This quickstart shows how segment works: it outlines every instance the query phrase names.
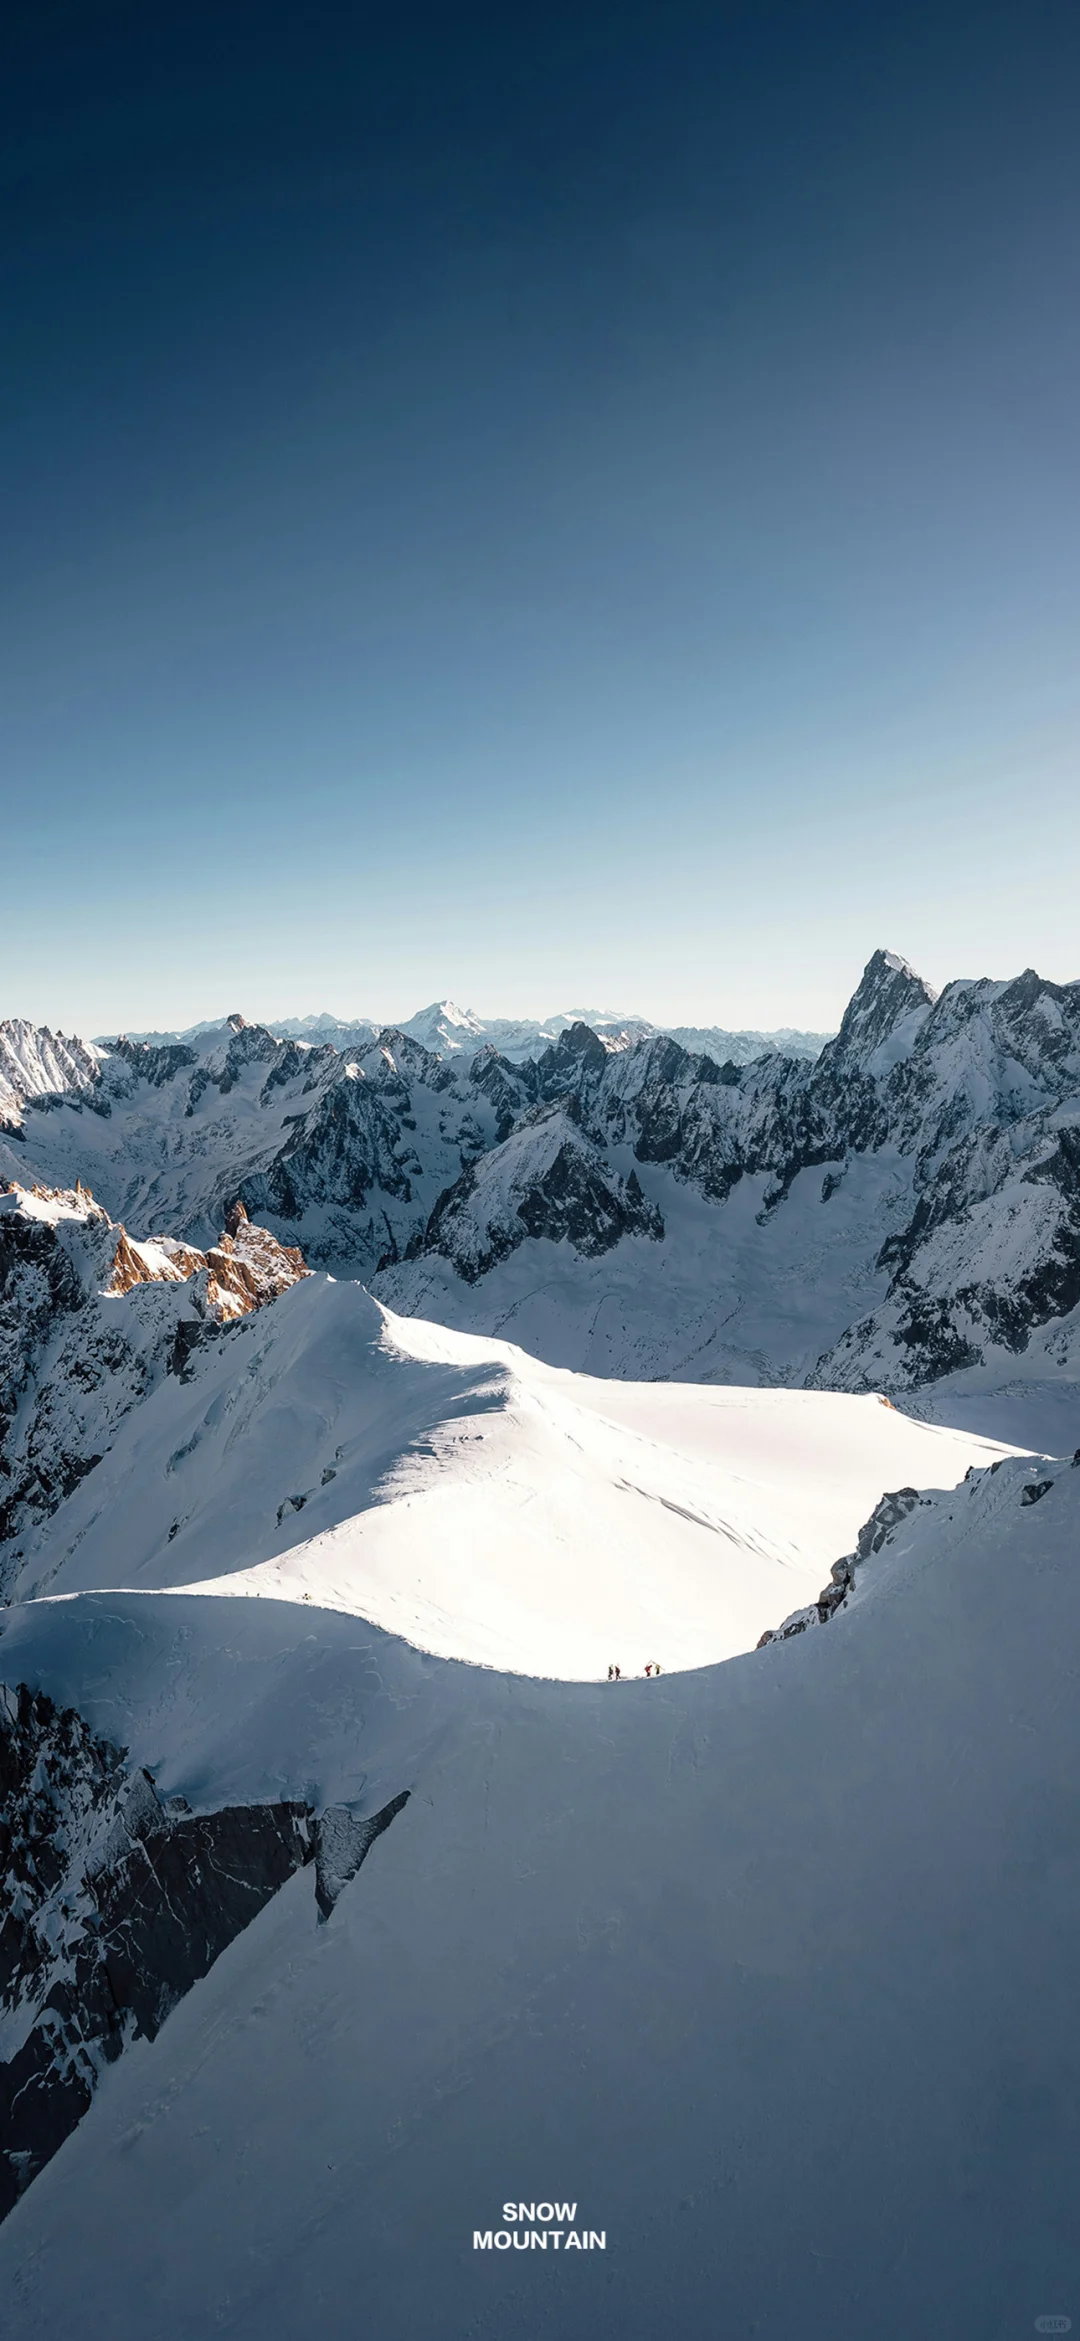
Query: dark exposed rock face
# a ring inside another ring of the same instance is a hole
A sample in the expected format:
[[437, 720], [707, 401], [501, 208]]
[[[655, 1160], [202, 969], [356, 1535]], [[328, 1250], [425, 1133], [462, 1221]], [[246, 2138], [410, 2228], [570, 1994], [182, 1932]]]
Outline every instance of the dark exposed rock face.
[[374, 1842], [407, 1802], [407, 1790], [371, 1817], [332, 1807], [320, 1820], [302, 1802], [282, 1801], [194, 1814], [178, 1798], [162, 1804], [149, 1773], [127, 1768], [123, 1751], [93, 1736], [77, 1712], [58, 1708], [42, 1693], [0, 1689], [0, 2219], [87, 2111], [100, 2071], [134, 2038], [154, 2038], [170, 2011], [296, 1869], [315, 1859], [319, 1913], [325, 1919]]
[[316, 1898], [321, 1920], [329, 1919], [344, 1886], [355, 1876], [372, 1845], [407, 1803], [410, 1791], [401, 1792], [376, 1814], [366, 1817], [357, 1815], [347, 1806], [327, 1807], [316, 1826]]
[[580, 1128], [580, 1109], [574, 1099], [554, 1107], [542, 1106], [523, 1116], [506, 1144], [471, 1168], [440, 1198], [413, 1252], [442, 1252], [466, 1282], [475, 1282], [530, 1237], [559, 1242], [566, 1240], [586, 1258], [604, 1253], [626, 1235], [644, 1235], [658, 1241], [663, 1235], [663, 1218], [644, 1196], [635, 1172], [624, 1181]]
[[857, 1570], [890, 1540], [894, 1531], [922, 1499], [915, 1488], [907, 1487], [883, 1495], [858, 1534], [854, 1553], [842, 1557], [831, 1569], [829, 1585], [823, 1589], [816, 1602], [792, 1614], [779, 1628], [766, 1630], [757, 1643], [759, 1649], [776, 1640], [792, 1638], [814, 1625], [827, 1623], [842, 1605], [855, 1584]]
[[1053, 1484], [1052, 1479], [1045, 1479], [1027, 1485], [1021, 1492], [1021, 1506], [1029, 1507], [1039, 1502], [1050, 1490]]
[[121, 1751], [92, 1736], [74, 1711], [59, 1713], [48, 1698], [23, 1689], [0, 1694], [0, 1770], [4, 1818], [0, 1834], [4, 1916], [0, 1928], [0, 1997], [8, 2055], [0, 2070], [0, 2215], [4, 2214], [86, 2111], [101, 2067], [120, 2055], [129, 2038], [154, 2037], [172, 2007], [314, 1848], [310, 1814], [302, 1804], [283, 1803], [195, 1815], [161, 1805], [148, 1774], [126, 1771]]

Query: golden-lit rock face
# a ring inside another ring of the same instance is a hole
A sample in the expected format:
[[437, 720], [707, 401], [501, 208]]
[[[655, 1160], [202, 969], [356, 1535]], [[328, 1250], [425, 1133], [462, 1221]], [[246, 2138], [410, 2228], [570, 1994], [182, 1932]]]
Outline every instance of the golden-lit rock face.
[[184, 1281], [205, 1265], [206, 1255], [195, 1248], [170, 1241], [166, 1244], [160, 1241], [143, 1244], [133, 1241], [122, 1224], [119, 1228], [112, 1274], [105, 1289], [109, 1294], [122, 1294], [138, 1283]]
[[311, 1273], [298, 1249], [282, 1247], [268, 1230], [252, 1223], [242, 1203], [236, 1203], [228, 1215], [229, 1224], [216, 1245], [205, 1251], [166, 1238], [137, 1243], [120, 1226], [113, 1269], [107, 1292], [122, 1294], [138, 1282], [178, 1282], [199, 1276], [201, 1285], [195, 1297], [201, 1314], [217, 1322], [228, 1322], [259, 1308]]
[[238, 1202], [229, 1210], [227, 1227], [218, 1244], [200, 1256], [208, 1272], [206, 1293], [207, 1313], [220, 1321], [250, 1313], [311, 1273], [298, 1248], [281, 1246], [268, 1230], [250, 1222], [244, 1205]]
[[[199, 1278], [192, 1296], [198, 1314], [219, 1323], [229, 1322], [262, 1306], [311, 1273], [299, 1249], [282, 1246], [267, 1229], [252, 1223], [243, 1204], [237, 1201], [227, 1214], [227, 1225], [217, 1244], [205, 1251], [169, 1237], [132, 1238], [122, 1223], [116, 1225], [113, 1258], [101, 1290], [108, 1296], [121, 1296], [139, 1284], [182, 1283]], [[73, 1189], [49, 1189], [36, 1184], [22, 1189], [13, 1183], [6, 1190], [53, 1209], [58, 1217], [81, 1220], [105, 1232], [114, 1230], [114, 1223], [79, 1180]]]

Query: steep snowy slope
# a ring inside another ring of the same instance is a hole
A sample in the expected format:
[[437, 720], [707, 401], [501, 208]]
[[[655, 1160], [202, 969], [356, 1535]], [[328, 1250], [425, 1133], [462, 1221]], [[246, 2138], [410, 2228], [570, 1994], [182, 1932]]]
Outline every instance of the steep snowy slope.
[[199, 1342], [283, 1292], [308, 1273], [299, 1252], [283, 1249], [266, 1230], [252, 1226], [238, 1203], [218, 1243], [204, 1253], [164, 1236], [145, 1242], [130, 1239], [86, 1190], [29, 1190], [15, 1186], [0, 1194], [0, 1588], [22, 1557], [17, 1537], [52, 1512], [99, 1462], [124, 1415], [166, 1374], [182, 1374]]
[[0, 1021], [0, 1134], [16, 1132], [21, 1124], [23, 1107], [28, 1100], [88, 1091], [96, 1080], [104, 1052], [91, 1043], [70, 1039], [17, 1018]]
[[603, 1676], [614, 1661], [627, 1672], [697, 1665], [753, 1646], [764, 1628], [812, 1597], [884, 1490], [908, 1484], [947, 1486], [1002, 1450], [965, 1434], [916, 1425], [875, 1398], [601, 1382], [547, 1368], [512, 1347], [389, 1316], [358, 1286], [312, 1277], [188, 1358], [183, 1376], [167, 1375], [112, 1430], [108, 1451], [45, 1522], [20, 1536], [18, 1594], [37, 1597], [118, 1585], [278, 1596], [353, 1612], [442, 1655], [570, 1679]]
[[[770, 1174], [745, 1174], [721, 1206], [667, 1166], [644, 1162], [624, 1143], [593, 1150], [594, 1177], [615, 1196], [634, 1183], [655, 1217], [638, 1232], [628, 1226], [610, 1248], [597, 1239], [586, 1253], [576, 1242], [528, 1232], [519, 1218], [517, 1243], [507, 1241], [510, 1217], [522, 1201], [535, 1225], [544, 1206], [539, 1186], [512, 1200], [500, 1175], [502, 1148], [439, 1203], [427, 1249], [373, 1277], [372, 1289], [388, 1306], [468, 1330], [491, 1330], [554, 1363], [607, 1376], [796, 1386], [812, 1373], [823, 1350], [886, 1296], [890, 1277], [878, 1262], [884, 1237], [906, 1226], [911, 1199], [907, 1166], [892, 1148], [855, 1160], [823, 1206], [820, 1168], [796, 1174], [780, 1212], [769, 1208]], [[479, 1281], [472, 1273], [478, 1256], [494, 1258]]]
[[196, 2341], [223, 2329], [240, 2341], [352, 2341], [359, 2327], [384, 2341], [583, 2341], [725, 2334], [789, 2341], [909, 2341], [913, 2333], [1012, 2341], [1080, 2308], [1080, 2248], [1075, 2212], [1080, 2060], [1072, 2014], [1080, 1884], [1075, 1815], [1080, 1470], [1012, 1460], [906, 1517], [827, 1628], [714, 1669], [621, 1686], [540, 1684], [425, 1658], [354, 1620], [263, 1601], [218, 1602], [208, 1597], [88, 1594], [10, 1612], [0, 1647], [5, 1672], [68, 1701], [195, 1807], [285, 1794], [377, 1806], [408, 1788], [410, 1801], [320, 1928], [309, 1873], [296, 1875], [147, 2041], [105, 2075], [91, 2112], [0, 2229], [0, 2282], [28, 2341]]

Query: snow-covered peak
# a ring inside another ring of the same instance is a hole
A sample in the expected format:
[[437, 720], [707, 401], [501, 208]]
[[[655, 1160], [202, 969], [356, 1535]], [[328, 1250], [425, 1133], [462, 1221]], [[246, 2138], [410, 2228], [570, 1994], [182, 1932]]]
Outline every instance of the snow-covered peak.
[[860, 1073], [880, 1079], [910, 1053], [938, 995], [898, 954], [881, 949], [873, 953], [845, 1012], [838, 1036], [823, 1049], [821, 1063], [832, 1073]]
[[483, 1155], [437, 1203], [417, 1251], [442, 1253], [468, 1283], [477, 1280], [530, 1237], [569, 1242], [581, 1256], [592, 1257], [609, 1249], [626, 1234], [662, 1237], [663, 1223], [655, 1208], [647, 1204], [634, 1171], [625, 1180], [610, 1166], [582, 1130], [571, 1103], [562, 1101], [528, 1111], [497, 1151]]
[[0, 1127], [19, 1128], [25, 1101], [92, 1089], [106, 1051], [97, 1045], [50, 1031], [21, 1018], [0, 1021]]
[[461, 1009], [451, 999], [430, 1004], [403, 1022], [399, 1029], [435, 1053], [453, 1054], [482, 1045], [486, 1036], [484, 1024], [470, 1011]]

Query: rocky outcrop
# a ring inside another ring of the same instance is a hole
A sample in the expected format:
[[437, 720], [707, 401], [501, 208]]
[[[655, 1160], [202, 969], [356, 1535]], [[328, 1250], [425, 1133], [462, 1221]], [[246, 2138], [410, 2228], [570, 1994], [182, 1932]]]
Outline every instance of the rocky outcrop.
[[894, 1531], [920, 1502], [930, 1500], [921, 1498], [918, 1490], [907, 1487], [884, 1495], [858, 1533], [855, 1551], [833, 1564], [829, 1583], [814, 1602], [793, 1613], [776, 1629], [768, 1629], [760, 1638], [756, 1648], [760, 1649], [774, 1641], [792, 1638], [812, 1626], [826, 1623], [843, 1605], [855, 1585], [857, 1572], [870, 1556], [877, 1553], [890, 1541]]
[[393, 1798], [381, 1810], [370, 1816], [359, 1815], [352, 1807], [344, 1805], [327, 1807], [316, 1824], [316, 1899], [321, 1922], [328, 1920], [345, 1886], [354, 1878], [373, 1844], [408, 1802], [410, 1792], [406, 1789]]
[[[925, 1514], [931, 1533], [930, 1547], [936, 1558], [951, 1540], [946, 1531], [951, 1530], [961, 1504], [974, 1507], [977, 1521], [979, 1507], [1015, 1509], [1022, 1514], [1043, 1501], [1055, 1485], [1054, 1467], [1047, 1468], [1045, 1459], [1010, 1455], [997, 1458], [988, 1468], [970, 1466], [959, 1489], [921, 1493], [910, 1486], [883, 1496], [859, 1533], [855, 1550], [832, 1565], [829, 1583], [815, 1602], [791, 1614], [778, 1628], [768, 1630], [759, 1638], [758, 1650], [829, 1622], [845, 1605], [866, 1562], [887, 1547], [916, 1508]], [[972, 1534], [971, 1517], [964, 1521], [964, 1534]], [[1072, 1463], [1080, 1463], [1079, 1449]]]
[[252, 1225], [239, 1203], [217, 1245], [204, 1252], [166, 1236], [138, 1242], [112, 1220], [82, 1185], [66, 1190], [11, 1186], [0, 1194], [0, 1546], [8, 1545], [57, 1506], [100, 1460], [124, 1415], [171, 1369], [180, 1370], [199, 1341], [279, 1296], [309, 1272], [299, 1251], [281, 1246], [267, 1230]]
[[408, 1800], [405, 1790], [374, 1816], [335, 1806], [320, 1818], [305, 1802], [285, 1800], [193, 1813], [181, 1798], [160, 1799], [149, 1772], [128, 1766], [124, 1751], [93, 1734], [75, 1710], [60, 1711], [42, 1692], [0, 1686], [0, 2219], [4, 2216], [87, 2111], [100, 2073], [133, 2039], [155, 2037], [172, 2009], [295, 1871], [315, 1860], [319, 1916], [325, 1920], [375, 1842]]
[[217, 1245], [209, 1248], [202, 1260], [206, 1284], [198, 1289], [204, 1315], [224, 1324], [263, 1306], [311, 1273], [298, 1247], [283, 1247], [267, 1229], [252, 1224], [242, 1200], [230, 1208], [226, 1228]]

